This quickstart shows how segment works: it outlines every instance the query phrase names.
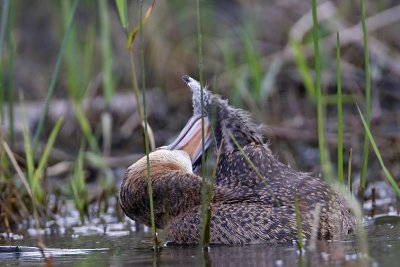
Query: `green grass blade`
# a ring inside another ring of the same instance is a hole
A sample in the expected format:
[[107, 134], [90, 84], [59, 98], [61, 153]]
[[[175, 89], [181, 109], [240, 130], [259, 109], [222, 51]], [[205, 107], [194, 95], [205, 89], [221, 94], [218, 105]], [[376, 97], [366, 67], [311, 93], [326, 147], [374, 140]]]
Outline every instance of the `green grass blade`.
[[88, 29], [86, 34], [86, 38], [84, 42], [83, 55], [84, 62], [83, 63], [83, 75], [82, 73], [83, 79], [83, 85], [78, 96], [79, 100], [83, 100], [85, 97], [89, 87], [90, 82], [93, 76], [93, 60], [96, 42], [96, 28], [95, 24], [91, 24]]
[[310, 99], [315, 100], [316, 96], [316, 94], [313, 79], [310, 68], [309, 67], [307, 63], [307, 60], [302, 50], [301, 45], [299, 41], [293, 37], [290, 38], [290, 43], [293, 51], [297, 68], [303, 80], [303, 82], [307, 92]]
[[111, 103], [114, 92], [114, 85], [112, 73], [112, 55], [111, 57], [112, 51], [111, 47], [110, 26], [110, 22], [107, 5], [107, 0], [100, 0], [99, 3], [100, 22], [102, 51], [103, 67], [103, 72], [102, 70], [103, 78], [103, 87], [105, 100], [108, 105]]
[[[3, 3], [2, 7], [0, 31], [0, 58], [2, 58], [4, 42], [6, 34], [8, 31], [7, 27], [8, 21], [8, 16], [10, 12], [11, 1], [9, 0], [4, 0]], [[1, 59], [0, 62], [0, 113], [0, 123], [3, 123], [4, 119], [4, 97], [3, 76], [3, 64]]]
[[[365, 75], [365, 86], [366, 90], [365, 95], [365, 119], [368, 127], [370, 127], [371, 113], [371, 84], [370, 69], [369, 58], [368, 37], [368, 33], [366, 25], [365, 4], [365, 0], [361, 0], [361, 11], [362, 23], [363, 35], [364, 53]], [[366, 183], [366, 179], [368, 164], [369, 147], [369, 143], [368, 136], [365, 136], [364, 143], [363, 156], [361, 172], [360, 181], [361, 187], [360, 185], [361, 193], [362, 196], [365, 189]]]
[[[142, 105], [140, 99], [140, 92], [138, 81], [137, 82], [136, 70], [133, 51], [132, 51], [131, 47], [136, 35], [136, 34], [139, 30], [141, 26], [141, 24], [135, 27], [131, 32], [127, 38], [127, 47], [129, 54], [130, 61], [131, 67], [132, 80], [133, 90], [139, 115], [139, 116], [143, 130], [144, 132], [144, 117]], [[144, 19], [141, 19], [140, 23], [144, 25], [148, 18], [152, 12], [154, 5], [154, 0], [152, 4], [147, 11]]]
[[322, 173], [324, 177], [327, 181], [332, 181], [332, 172], [330, 163], [328, 159], [328, 152], [326, 148], [325, 138], [324, 131], [324, 107], [322, 102], [321, 81], [321, 67], [320, 60], [319, 37], [319, 30], [316, 4], [316, 0], [312, 0], [312, 6], [313, 28], [313, 38], [315, 59], [316, 81], [316, 87], [317, 113], [318, 135], [318, 140], [320, 156], [320, 161]]
[[222, 52], [223, 50], [224, 66], [226, 72], [227, 72], [229, 79], [229, 83], [231, 87], [231, 92], [230, 90], [232, 100], [234, 104], [235, 105], [240, 107], [243, 106], [238, 85], [238, 78], [239, 78], [237, 69], [236, 68], [235, 56], [233, 50], [229, 41], [225, 41], [224, 40]]
[[127, 40], [127, 48], [130, 49], [134, 40], [142, 25], [146, 25], [145, 24], [147, 20], [150, 16], [153, 10], [155, 2], [155, 0], [153, 0], [153, 2], [151, 6], [149, 7], [144, 16], [141, 16], [140, 22], [129, 34]]
[[341, 58], [340, 39], [340, 35], [338, 31], [337, 34], [337, 59], [336, 57], [337, 63], [337, 100], [338, 119], [337, 117], [338, 123], [338, 164], [338, 170], [339, 186], [340, 190], [342, 190], [344, 182], [343, 163], [343, 124], [342, 95], [342, 91], [341, 68]]
[[100, 153], [100, 150], [96, 139], [94, 134], [93, 133], [91, 128], [90, 123], [80, 105], [74, 101], [72, 101], [72, 103], [75, 113], [75, 115], [77, 119], [81, 129], [85, 137], [89, 144], [90, 149], [94, 152], [99, 153]]
[[[83, 100], [86, 94], [89, 82], [92, 77], [93, 56], [95, 43], [96, 32], [95, 23], [93, 22], [89, 22], [86, 30], [83, 34], [84, 38], [83, 42], [78, 38], [76, 28], [72, 28], [64, 56], [65, 63], [67, 80], [66, 78], [67, 87], [70, 98], [79, 103]], [[69, 16], [71, 12], [71, 1], [61, 1], [61, 8], [63, 20], [63, 27], [64, 31], [68, 28]], [[79, 32], [84, 31], [81, 28]]]
[[[69, 36], [67, 45], [65, 49], [64, 57], [66, 70], [65, 71], [67, 78], [66, 80], [68, 92], [70, 97], [75, 100], [79, 100], [79, 95], [82, 87], [81, 82], [81, 75], [82, 71], [81, 66], [79, 62], [80, 54], [80, 50], [78, 46], [78, 42], [76, 34], [76, 29], [72, 28]], [[63, 28], [65, 32], [68, 28], [69, 18], [72, 10], [71, 1], [61, 1], [61, 5]]]
[[87, 205], [88, 195], [88, 191], [86, 187], [84, 169], [84, 145], [81, 145], [78, 155], [78, 157], [75, 163], [73, 176], [71, 182], [71, 189], [74, 200], [75, 205], [78, 210], [80, 214], [80, 218], [82, 223], [84, 223], [85, 206]]
[[8, 19], [11, 7], [11, 1], [9, 0], [3, 0], [2, 11], [1, 16], [0, 35], [0, 54], [2, 54], [3, 50], [4, 42], [7, 31], [7, 29]]
[[294, 202], [296, 218], [297, 234], [297, 244], [300, 251], [304, 250], [303, 249], [303, 239], [302, 228], [300, 211], [299, 207], [298, 200], [297, 192], [295, 190], [294, 195]]
[[142, 84], [143, 112], [144, 116], [144, 132], [146, 159], [147, 167], [148, 189], [150, 206], [150, 210], [152, 237], [154, 249], [158, 249], [158, 244], [156, 232], [154, 210], [153, 196], [152, 181], [150, 171], [150, 167], [149, 155], [150, 151], [149, 136], [147, 118], [147, 105], [146, 96], [145, 75], [144, 71], [145, 67], [144, 54], [143, 31], [143, 25], [144, 21], [143, 16], [143, 2], [144, 1], [140, 0], [140, 23], [139, 27], [140, 37], [140, 51], [141, 67], [140, 69]]
[[115, 0], [116, 3], [119, 16], [121, 25], [123, 28], [126, 35], [127, 35], [129, 26], [128, 13], [127, 3], [126, 0]]
[[37, 167], [35, 171], [34, 176], [36, 178], [40, 177], [40, 175], [43, 171], [46, 163], [47, 163], [48, 157], [53, 146], [56, 138], [61, 128], [63, 120], [63, 117], [60, 117], [57, 121], [54, 127], [51, 132], [44, 149], [43, 151]]
[[25, 176], [23, 172], [17, 162], [11, 150], [5, 141], [3, 141], [3, 146], [14, 168], [18, 174], [30, 197], [32, 201], [33, 210], [33, 214], [35, 219], [35, 222], [38, 229], [39, 227], [39, 223], [38, 218], [37, 207], [36, 198], [35, 198], [30, 185]]
[[[202, 169], [202, 174], [204, 178], [205, 170], [205, 153], [204, 123], [204, 92], [203, 94], [204, 88], [204, 73], [203, 58], [202, 37], [201, 16], [201, 12], [200, 1], [196, 0], [196, 16], [197, 34], [198, 56], [199, 79], [201, 90], [201, 94], [200, 98], [201, 104], [201, 117], [202, 115], [201, 121], [202, 129], [201, 133], [202, 139], [202, 153], [201, 157]], [[204, 186], [205, 181], [203, 178], [203, 188]]]
[[75, 14], [78, 4], [81, 0], [75, 0], [72, 7], [71, 13], [69, 18], [68, 25], [66, 32], [65, 32], [61, 47], [58, 55], [56, 63], [48, 90], [48, 93], [46, 97], [43, 109], [38, 125], [37, 129], [34, 136], [33, 145], [33, 153], [35, 154], [38, 145], [39, 139], [43, 130], [46, 118], [48, 114], [50, 102], [55, 92], [56, 84], [60, 71], [63, 60], [63, 56], [65, 52], [69, 37], [71, 32]]
[[351, 148], [349, 153], [348, 170], [348, 189], [351, 195], [352, 193], [352, 150]]
[[373, 136], [371, 132], [367, 122], [364, 117], [360, 109], [357, 104], [357, 108], [361, 118], [369, 143], [370, 142], [373, 149], [384, 172], [385, 176], [389, 182], [399, 198], [400, 198], [400, 189], [398, 185], [395, 180], [386, 167], [384, 163], [380, 152], [377, 146]]
[[22, 104], [22, 108], [23, 124], [24, 126], [23, 131], [23, 135], [26, 161], [27, 179], [29, 182], [30, 187], [32, 184], [33, 176], [35, 168], [34, 163], [34, 155], [32, 151], [32, 143], [30, 133], [28, 126], [27, 117], [27, 113], [24, 102], [23, 97], [21, 97], [20, 101]]
[[30, 136], [28, 127], [24, 127], [24, 144], [26, 156], [27, 177], [31, 185], [33, 176], [34, 170], [34, 161], [32, 152]]
[[[110, 106], [115, 89], [112, 71], [112, 51], [111, 47], [110, 26], [110, 21], [107, 6], [107, 0], [100, 0], [99, 11], [100, 15], [102, 52], [103, 65], [102, 63], [103, 71], [102, 70], [103, 81], [103, 88], [105, 101], [107, 106]], [[111, 152], [112, 124], [112, 117], [107, 110], [102, 116], [102, 126], [104, 142], [103, 151], [105, 155], [109, 155]]]
[[[337, 105], [338, 101], [338, 95], [336, 94], [330, 94], [328, 95], [323, 95], [321, 100], [322, 100], [323, 105]], [[349, 94], [342, 94], [341, 99], [342, 97], [342, 104], [352, 104], [356, 103], [356, 99], [353, 95]]]
[[261, 92], [262, 68], [262, 64], [261, 60], [262, 56], [257, 53], [257, 49], [254, 45], [254, 35], [253, 31], [255, 26], [249, 22], [246, 28], [239, 33], [240, 37], [244, 46], [244, 52], [246, 65], [249, 69], [250, 85], [250, 89], [253, 99], [259, 99]]
[[15, 90], [14, 73], [14, 42], [13, 38], [12, 33], [14, 26], [14, 18], [13, 14], [14, 14], [12, 5], [11, 3], [10, 11], [8, 27], [7, 36], [8, 34], [7, 41], [9, 54], [8, 65], [8, 100], [7, 98], [8, 106], [8, 111], [9, 119], [8, 117], [9, 125], [9, 129], [10, 143], [13, 148], [15, 141], [15, 136], [14, 113], [14, 105], [15, 99], [14, 94]]
[[[48, 160], [49, 155], [59, 131], [60, 131], [62, 125], [63, 119], [61, 116], [57, 121], [54, 127], [51, 132], [46, 144], [44, 150], [40, 159], [37, 167], [33, 175], [32, 184], [32, 188], [34, 193], [40, 192], [39, 181], [43, 172], [45, 166]], [[39, 200], [43, 200], [41, 193], [39, 193], [38, 198], [39, 196]]]

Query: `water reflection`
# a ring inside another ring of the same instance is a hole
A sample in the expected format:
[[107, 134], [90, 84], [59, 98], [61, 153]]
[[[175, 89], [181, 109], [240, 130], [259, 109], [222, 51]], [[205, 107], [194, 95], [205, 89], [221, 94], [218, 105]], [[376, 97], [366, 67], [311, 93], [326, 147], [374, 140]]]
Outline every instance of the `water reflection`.
[[[212, 246], [209, 250], [204, 252], [197, 247], [168, 245], [155, 252], [151, 247], [149, 233], [132, 228], [129, 224], [122, 225], [112, 224], [98, 228], [91, 226], [86, 233], [83, 228], [70, 228], [61, 234], [44, 236], [43, 241], [48, 248], [43, 251], [47, 257], [51, 256], [50, 261], [56, 266], [163, 266], [307, 266], [392, 266], [400, 261], [400, 218], [396, 216], [385, 216], [366, 222], [370, 254], [368, 258], [360, 254], [357, 242], [353, 240], [345, 241], [318, 241], [315, 251], [311, 251], [308, 247], [301, 254], [296, 245], [282, 246], [251, 245], [245, 246]], [[0, 259], [1, 265], [13, 265], [42, 266], [45, 262], [42, 252], [37, 246], [37, 236], [29, 236], [26, 232], [23, 239], [0, 239]]]
[[[199, 249], [181, 248], [168, 248], [162, 251], [159, 261], [161, 265], [168, 265], [173, 260], [181, 266], [186, 266], [195, 264], [199, 266], [311, 266], [322, 266], [332, 264], [342, 264], [351, 261], [355, 263], [360, 261], [353, 242], [323, 242], [317, 245], [318, 250], [312, 252], [305, 250], [302, 254], [298, 251], [296, 246], [289, 247], [281, 246], [271, 246], [255, 245], [227, 247], [211, 247], [207, 253], [201, 253]], [[356, 257], [349, 257], [349, 251]]]

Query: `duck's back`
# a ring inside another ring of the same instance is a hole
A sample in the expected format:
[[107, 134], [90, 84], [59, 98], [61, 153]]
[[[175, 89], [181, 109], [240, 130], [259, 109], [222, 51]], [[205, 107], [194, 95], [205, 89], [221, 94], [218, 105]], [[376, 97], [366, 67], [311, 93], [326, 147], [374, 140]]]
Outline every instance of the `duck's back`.
[[216, 183], [217, 185], [229, 188], [235, 188], [236, 192], [251, 196], [251, 199], [260, 201], [265, 205], [281, 209], [283, 214], [288, 214], [294, 212], [294, 198], [296, 194], [297, 196], [304, 230], [307, 236], [311, 233], [312, 224], [317, 204], [318, 202], [320, 206], [320, 219], [319, 236], [322, 238], [334, 238], [345, 235], [355, 230], [356, 224], [354, 217], [350, 212], [343, 198], [321, 179], [310, 175], [310, 174], [298, 172], [277, 160], [266, 145], [248, 145], [243, 148], [243, 151], [238, 151], [228, 154], [222, 155], [218, 169]]

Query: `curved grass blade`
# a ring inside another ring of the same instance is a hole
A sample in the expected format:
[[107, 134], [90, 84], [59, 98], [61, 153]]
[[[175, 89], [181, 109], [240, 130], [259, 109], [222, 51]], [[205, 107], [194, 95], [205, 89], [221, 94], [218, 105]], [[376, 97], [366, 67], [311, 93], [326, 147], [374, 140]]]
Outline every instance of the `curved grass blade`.
[[[127, 48], [130, 49], [135, 38], [137, 34], [150, 16], [153, 10], [155, 2], [155, 0], [154, 0], [151, 6], [149, 7], [144, 16], [140, 16], [140, 22], [129, 34], [127, 41]], [[141, 9], [142, 7], [142, 1], [140, 1], [141, 5]], [[141, 10], [140, 12], [142, 12]]]
[[[134, 35], [131, 41], [130, 40], [130, 45], [126, 48], [128, 48], [131, 67], [132, 75], [132, 81], [134, 94], [136, 102], [137, 108], [143, 131], [145, 131], [144, 126], [145, 117], [144, 117], [142, 105], [140, 99], [140, 91], [136, 75], [136, 69], [135, 65], [134, 56], [131, 47], [134, 40]], [[155, 144], [154, 136], [153, 135], [149, 135], [150, 140], [150, 144]], [[142, 24], [138, 24], [133, 31], [135, 31], [135, 36], [137, 32], [139, 29], [140, 31], [140, 25]], [[149, 17], [155, 2], [156, 1], [153, 1], [153, 5], [149, 8], [148, 13], [147, 11]], [[152, 132], [151, 127], [146, 120], [148, 131], [150, 133]], [[144, 22], [142, 18], [140, 21], [144, 24]]]
[[309, 67], [305, 56], [302, 50], [300, 42], [294, 37], [290, 37], [290, 43], [292, 48], [297, 68], [303, 80], [303, 82], [307, 92], [310, 99], [315, 100], [316, 96], [316, 94], [313, 80], [310, 68]]
[[37, 167], [33, 174], [31, 186], [33, 192], [40, 202], [41, 201], [42, 201], [44, 196], [43, 196], [41, 187], [39, 186], [39, 182], [48, 159], [50, 152], [53, 147], [54, 143], [59, 131], [60, 131], [62, 125], [63, 119], [61, 116], [57, 121], [54, 127], [51, 132], [47, 142], [43, 151]]
[[365, 119], [358, 105], [357, 104], [357, 108], [360, 116], [369, 142], [370, 142], [373, 149], [375, 153], [382, 168], [387, 179], [396, 193], [399, 198], [400, 198], [400, 190], [399, 186], [396, 182], [395, 180], [386, 167], [382, 159], [382, 157], [371, 132], [366, 120]]
[[[151, 132], [151, 128], [147, 121], [147, 115], [146, 94], [145, 85], [144, 62], [143, 35], [143, 26], [152, 12], [155, 1], [153, 1], [152, 5], [147, 11], [143, 19], [143, 1], [139, 1], [140, 23], [133, 29], [129, 35], [127, 33], [127, 49], [128, 49], [131, 66], [132, 76], [132, 80], [137, 108], [139, 115], [144, 134], [147, 167], [148, 189], [150, 204], [150, 214], [153, 243], [154, 249], [158, 249], [158, 244], [155, 225], [154, 216], [153, 196], [152, 183], [150, 174], [149, 149], [149, 132]], [[140, 100], [139, 86], [137, 81], [134, 57], [131, 47], [138, 31], [140, 34], [140, 58], [141, 62], [140, 67], [142, 82], [142, 87], [143, 109]], [[118, 9], [121, 17], [126, 16], [120, 12], [127, 12], [127, 6], [125, 0], [117, 1]], [[122, 26], [124, 27], [125, 19], [121, 19]], [[153, 139], [151, 143], [154, 143]]]
[[128, 15], [127, 3], [126, 0], [115, 0], [116, 3], [119, 16], [121, 25], [123, 28], [126, 35], [127, 35], [128, 31], [129, 24]]
[[97, 142], [96, 138], [92, 131], [89, 121], [81, 107], [76, 101], [72, 101], [72, 105], [75, 113], [75, 116], [85, 137], [88, 142], [89, 146], [92, 151], [97, 153], [100, 154], [100, 149]]

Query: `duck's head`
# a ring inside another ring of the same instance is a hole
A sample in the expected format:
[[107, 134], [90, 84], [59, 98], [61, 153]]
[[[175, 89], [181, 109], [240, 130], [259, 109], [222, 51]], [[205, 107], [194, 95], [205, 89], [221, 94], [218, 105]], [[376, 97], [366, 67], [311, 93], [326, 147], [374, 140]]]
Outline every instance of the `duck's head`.
[[229, 105], [227, 100], [222, 99], [219, 95], [214, 94], [205, 86], [202, 90], [199, 82], [185, 74], [182, 78], [191, 90], [193, 94], [193, 116], [189, 121], [189, 122], [195, 117], [201, 117], [202, 113], [202, 99], [203, 101], [203, 115], [205, 115], [207, 119], [209, 128], [206, 130], [212, 132], [214, 138], [216, 151], [222, 143], [222, 153], [228, 153], [238, 150], [232, 137], [233, 137], [240, 146], [244, 146], [252, 143], [259, 144], [263, 144], [263, 139], [261, 134], [257, 125], [253, 123], [248, 113], [240, 109], [235, 108]]
[[[175, 170], [179, 170], [183, 172], [193, 172], [193, 165], [200, 159], [202, 152], [202, 121], [201, 116], [195, 115], [189, 119], [189, 120], [176, 139], [169, 145], [160, 147], [153, 151], [149, 155], [149, 159], [151, 167], [150, 172], [152, 176], [164, 171]], [[144, 156], [128, 168], [128, 171], [131, 170], [137, 175], [142, 175], [147, 176], [147, 158]], [[204, 142], [206, 149], [210, 143], [211, 133], [208, 117], [204, 117]]]
[[[157, 228], [164, 228], [168, 222], [170, 217], [175, 216], [186, 209], [196, 204], [200, 200], [195, 198], [195, 195], [200, 196], [200, 186], [195, 184], [199, 181], [193, 173], [193, 165], [200, 157], [202, 153], [202, 147], [201, 118], [195, 115], [187, 124], [178, 137], [171, 145], [167, 146], [161, 147], [149, 153], [149, 160], [150, 166], [149, 170], [153, 188], [153, 195], [155, 215], [155, 221]], [[138, 222], [148, 225], [150, 225], [150, 217], [147, 172], [148, 168], [146, 155], [129, 167], [126, 172], [125, 176], [121, 185], [120, 196], [120, 204], [126, 215]], [[210, 132], [205, 130], [205, 139], [207, 145], [210, 136]], [[209, 130], [208, 120], [204, 119], [205, 128]], [[194, 193], [194, 189], [199, 191]]]

